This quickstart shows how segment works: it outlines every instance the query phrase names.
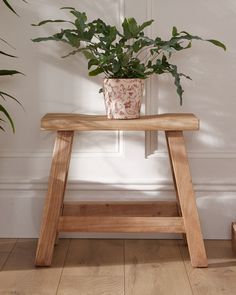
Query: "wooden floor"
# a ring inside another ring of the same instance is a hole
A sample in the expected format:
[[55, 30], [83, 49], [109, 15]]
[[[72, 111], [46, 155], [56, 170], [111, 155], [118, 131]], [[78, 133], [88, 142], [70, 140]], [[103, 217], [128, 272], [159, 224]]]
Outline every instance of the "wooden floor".
[[45, 295], [49, 294], [70, 295], [155, 295], [236, 295], [236, 255], [232, 253], [230, 241], [206, 241], [207, 252], [209, 259], [209, 269], [193, 269], [190, 264], [187, 248], [182, 246], [182, 242], [175, 240], [88, 240], [67, 239], [61, 240], [56, 248], [52, 268], [34, 268], [34, 259], [36, 248], [36, 240], [21, 239], [17, 240], [0, 239], [0, 295], [10, 294], [25, 295], [41, 294]]

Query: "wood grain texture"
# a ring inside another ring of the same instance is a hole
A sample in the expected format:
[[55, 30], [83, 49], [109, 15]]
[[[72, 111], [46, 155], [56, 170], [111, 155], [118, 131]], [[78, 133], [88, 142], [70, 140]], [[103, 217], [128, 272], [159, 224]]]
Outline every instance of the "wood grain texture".
[[183, 218], [179, 217], [76, 217], [64, 216], [59, 218], [59, 222], [58, 231], [63, 232], [94, 232], [127, 233], [181, 233], [185, 232], [183, 221]]
[[187, 154], [184, 141], [183, 132], [179, 131], [174, 132], [166, 132], [166, 138], [168, 143], [169, 151], [169, 155], [173, 166], [173, 170], [176, 181], [176, 187], [180, 204], [186, 232], [186, 236], [191, 259], [192, 266], [197, 267], [207, 267], [207, 259], [203, 240], [201, 230], [196, 204], [195, 195], [193, 189], [191, 176], [187, 156]]
[[235, 253], [236, 253], [236, 222], [233, 222], [232, 225], [232, 248]]
[[17, 239], [0, 239], [0, 272], [4, 266], [14, 247], [16, 243]]
[[7, 260], [9, 256], [9, 253], [0, 253], [0, 271], [1, 271]]
[[103, 203], [101, 202], [97, 203], [89, 202], [91, 203], [69, 202], [65, 202], [63, 208], [63, 216], [108, 216], [130, 216], [143, 217], [147, 216], [152, 217], [164, 216], [171, 217], [178, 216], [177, 204], [176, 201], [162, 201], [158, 202], [133, 202], [127, 203], [129, 202], [122, 203], [118, 202], [110, 203]]
[[62, 270], [65, 259], [69, 244], [69, 240], [62, 240], [59, 246], [55, 248], [54, 258], [53, 263], [51, 268], [34, 268], [34, 261], [36, 246], [36, 240], [22, 239], [17, 241], [16, 245], [0, 273], [0, 294], [15, 294], [30, 295], [35, 294], [50, 295], [55, 294], [58, 286]]
[[[142, 117], [136, 120], [109, 120], [103, 116], [84, 115], [74, 114], [47, 114], [42, 120], [42, 130], [57, 130], [57, 138], [55, 143], [54, 154], [50, 173], [48, 193], [45, 204], [41, 230], [36, 257], [36, 265], [41, 266], [46, 266], [51, 264], [54, 244], [58, 232], [92, 232], [137, 233], [147, 232], [164, 233], [187, 233], [187, 240], [191, 256], [192, 265], [200, 267], [207, 266], [207, 262], [200, 226], [187, 158], [183, 135], [183, 130], [198, 130], [199, 126], [199, 120], [192, 114], [167, 114]], [[162, 217], [164, 208], [168, 208], [167, 203], [158, 211], [154, 204], [139, 205], [117, 204], [107, 204], [103, 205], [93, 204], [88, 205], [63, 204], [65, 189], [66, 185], [74, 131], [83, 131], [85, 130], [130, 130], [134, 131], [144, 130], [165, 130], [167, 142], [174, 182], [179, 208], [174, 207], [175, 215], [181, 215], [184, 217], [172, 217], [173, 211], [173, 205], [171, 208], [171, 214], [167, 212], [171, 217]], [[178, 208], [179, 213], [175, 214]]]
[[143, 240], [136, 241], [129, 240], [131, 241], [125, 241], [125, 295], [145, 295], [143, 294], [151, 295], [192, 295], [191, 287], [189, 283], [184, 264], [182, 260], [177, 241], [165, 241], [157, 240], [155, 241], [151, 240], [147, 241]]
[[192, 268], [189, 257], [189, 254], [186, 248], [181, 246], [181, 251], [183, 255], [187, 271], [194, 295], [232, 295], [236, 294], [236, 257], [232, 250], [231, 241], [218, 241], [210, 240], [206, 242], [206, 248], [209, 262], [209, 266], [207, 269], [201, 268]]
[[13, 247], [14, 247], [17, 240], [18, 239], [0, 239], [0, 253], [8, 253], [12, 251]]
[[59, 217], [60, 217], [63, 204], [65, 190], [69, 166], [74, 133], [66, 131], [68, 132], [58, 131], [57, 136], [55, 143], [52, 162], [50, 174], [49, 179], [48, 190], [45, 202], [40, 234], [38, 244], [35, 263], [38, 266], [48, 266], [51, 264], [53, 252], [54, 244], [56, 239]]
[[72, 130], [76, 131], [103, 130], [141, 131], [164, 130], [199, 130], [199, 120], [192, 114], [165, 114], [149, 116], [142, 116], [138, 119], [128, 120], [111, 120], [104, 116], [84, 115], [78, 114], [54, 113], [44, 115], [41, 121], [41, 128], [44, 130]]
[[51, 295], [57, 294], [66, 295], [90, 294], [95, 295], [166, 295], [234, 295], [236, 288], [236, 256], [231, 247], [231, 241], [206, 241], [206, 248], [209, 259], [209, 268], [192, 268], [187, 248], [182, 246], [182, 241], [144, 240], [84, 240], [78, 239], [68, 240], [62, 239], [56, 248], [52, 268], [34, 268], [34, 255], [36, 247], [36, 240], [20, 239], [15, 246], [10, 252], [1, 252], [5, 255], [10, 255], [4, 263], [4, 267], [0, 273], [0, 294], [9, 294], [30, 295], [34, 294]]
[[58, 290], [58, 295], [86, 294], [103, 295], [107, 294], [118, 295], [124, 295], [124, 250], [123, 246], [124, 244], [122, 240], [86, 240], [72, 240]]
[[[180, 203], [178, 191], [177, 187], [175, 174], [174, 171], [173, 164], [171, 156], [169, 143], [166, 133], [165, 134], [166, 140], [168, 152], [170, 165], [172, 177], [175, 191], [176, 198], [177, 202], [178, 214], [180, 216], [182, 216], [182, 212]], [[182, 234], [183, 239], [186, 246], [187, 246], [187, 240], [185, 232], [184, 234]]]

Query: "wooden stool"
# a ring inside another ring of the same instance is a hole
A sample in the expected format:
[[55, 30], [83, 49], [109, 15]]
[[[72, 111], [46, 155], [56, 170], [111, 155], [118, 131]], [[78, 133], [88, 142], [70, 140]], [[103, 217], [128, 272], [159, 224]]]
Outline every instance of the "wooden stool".
[[[193, 267], [207, 267], [207, 259], [202, 236], [189, 167], [183, 135], [183, 131], [199, 130], [199, 120], [192, 114], [168, 114], [149, 116], [144, 116], [139, 119], [129, 120], [109, 120], [104, 116], [83, 115], [75, 114], [48, 114], [42, 118], [41, 124], [42, 130], [50, 130], [57, 131], [48, 186], [48, 192], [46, 197], [35, 262], [36, 266], [51, 266], [53, 252], [56, 239], [59, 232], [101, 232], [132, 233], [185, 233], [190, 254], [191, 262]], [[177, 201], [132, 204], [128, 203], [99, 204], [64, 203], [64, 197], [71, 155], [74, 131], [90, 131], [92, 130], [154, 131], [165, 131]]]

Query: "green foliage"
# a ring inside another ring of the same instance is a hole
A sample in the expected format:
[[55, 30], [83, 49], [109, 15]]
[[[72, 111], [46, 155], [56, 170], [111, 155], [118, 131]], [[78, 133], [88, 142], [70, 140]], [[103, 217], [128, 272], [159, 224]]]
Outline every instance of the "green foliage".
[[[8, 0], [2, 0], [2, 2], [6, 5], [8, 9], [12, 11], [12, 12], [18, 16], [19, 16]], [[25, 0], [21, 0], [26, 3], [28, 2]]]
[[[5, 131], [4, 126], [3, 128], [3, 123], [9, 123], [11, 127], [13, 132], [15, 132], [15, 128], [14, 123], [11, 117], [11, 116], [4, 105], [0, 102], [0, 130]], [[2, 69], [0, 69], [0, 77], [5, 76], [12, 76], [18, 74], [22, 74], [22, 73], [16, 70]], [[5, 102], [6, 98], [14, 100], [17, 103], [22, 106], [21, 104], [16, 98], [9, 94], [1, 90], [0, 91], [0, 99]], [[9, 1], [5, 0], [2, 0], [3, 4], [5, 4], [9, 10], [11, 10], [14, 14], [18, 15], [17, 13], [12, 6]], [[0, 55], [2, 55], [6, 57], [17, 58], [16, 56], [8, 53], [4, 51], [0, 50]], [[6, 44], [13, 48], [7, 41], [1, 38], [0, 39], [1, 42]], [[24, 0], [21, 0], [26, 3], [28, 3]]]
[[177, 28], [173, 26], [172, 33], [170, 40], [163, 40], [159, 37], [152, 39], [145, 35], [144, 30], [152, 24], [153, 20], [151, 20], [139, 25], [134, 18], [125, 18], [122, 24], [122, 32], [118, 31], [117, 27], [108, 25], [102, 19], [97, 19], [90, 22], [87, 19], [86, 13], [78, 11], [72, 7], [64, 7], [61, 9], [67, 9], [74, 17], [74, 21], [60, 20], [45, 20], [33, 26], [39, 26], [54, 22], [59, 22], [68, 23], [71, 27], [64, 29], [59, 32], [48, 37], [41, 37], [32, 40], [35, 42], [47, 41], [52, 40], [66, 43], [74, 49], [63, 57], [82, 53], [88, 61], [89, 76], [95, 76], [104, 73], [107, 78], [138, 78], [145, 79], [154, 74], [162, 74], [167, 73], [172, 75], [180, 98], [180, 103], [182, 106], [183, 89], [181, 85], [181, 77], [190, 78], [184, 74], [178, 72], [177, 66], [170, 63], [170, 59], [173, 53], [190, 48], [193, 40], [199, 40], [209, 42], [216, 46], [226, 50], [225, 45], [219, 41], [211, 39], [205, 40], [198, 36], [192, 35], [185, 31], [178, 32]]
[[[0, 128], [2, 131], [6, 131], [5, 130], [2, 125], [2, 123], [6, 123], [6, 121], [2, 118], [4, 117], [6, 118], [12, 129], [13, 133], [15, 132], [15, 128], [14, 123], [11, 117], [11, 116], [4, 105], [0, 102]], [[16, 70], [2, 69], [0, 69], [0, 77], [5, 76], [12, 76], [18, 74], [22, 74], [22, 73]], [[1, 90], [0, 91], [0, 99], [4, 101], [5, 103], [6, 99], [6, 98], [14, 100], [16, 102], [21, 105], [19, 101], [11, 95]], [[0, 51], [0, 54], [6, 56], [14, 58], [16, 58], [16, 56]], [[2, 114], [3, 116], [3, 117], [1, 116]]]

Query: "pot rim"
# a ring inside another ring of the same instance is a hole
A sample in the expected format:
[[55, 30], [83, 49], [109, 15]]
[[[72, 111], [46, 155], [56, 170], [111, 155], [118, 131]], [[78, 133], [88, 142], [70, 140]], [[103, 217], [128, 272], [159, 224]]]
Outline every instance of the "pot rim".
[[147, 79], [145, 78], [105, 78], [102, 80], [127, 80], [125, 81], [130, 80], [140, 80], [144, 81]]

